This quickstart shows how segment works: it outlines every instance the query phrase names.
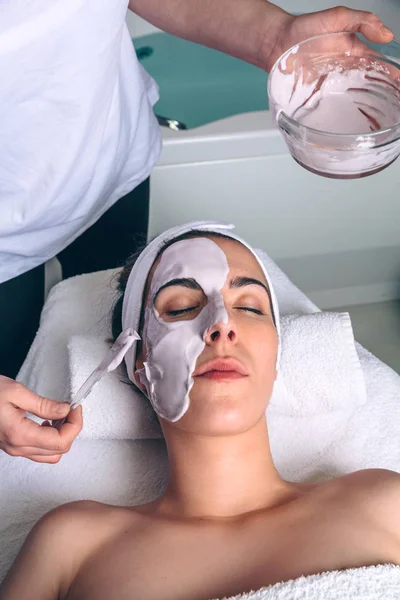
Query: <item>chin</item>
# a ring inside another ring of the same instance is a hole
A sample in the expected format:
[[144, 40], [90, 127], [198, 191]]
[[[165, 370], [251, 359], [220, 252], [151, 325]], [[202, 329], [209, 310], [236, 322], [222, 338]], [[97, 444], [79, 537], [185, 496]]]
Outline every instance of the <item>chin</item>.
[[179, 425], [188, 431], [202, 435], [218, 436], [239, 434], [247, 431], [256, 425], [265, 414], [266, 407], [261, 407], [251, 406], [249, 402], [238, 401], [228, 397], [223, 398], [219, 398], [213, 401], [203, 402], [192, 399], [187, 413], [179, 420]]

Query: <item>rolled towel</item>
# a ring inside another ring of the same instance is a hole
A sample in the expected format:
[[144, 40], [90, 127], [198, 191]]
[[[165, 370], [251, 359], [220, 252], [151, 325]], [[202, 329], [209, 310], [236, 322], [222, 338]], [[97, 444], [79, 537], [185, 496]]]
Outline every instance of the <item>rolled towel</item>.
[[[349, 315], [344, 313], [319, 312], [308, 315], [292, 315], [281, 318], [282, 345], [281, 366], [283, 377], [280, 385], [276, 387], [266, 414], [298, 418], [338, 413], [342, 416], [349, 416], [367, 401], [364, 378], [356, 350]], [[162, 437], [156, 416], [147, 398], [134, 387], [120, 368], [116, 371], [106, 374], [84, 402], [84, 426], [80, 436], [86, 439], [146, 439]], [[71, 336], [68, 346], [72, 398], [86, 379], [106, 355], [110, 345], [102, 338], [87, 334]]]
[[292, 417], [315, 416], [337, 411], [346, 412], [354, 410], [366, 403], [366, 390], [364, 376], [357, 352], [349, 313], [319, 312], [311, 315], [290, 315], [281, 319], [282, 350], [281, 365], [284, 383], [289, 394], [279, 393], [271, 401], [270, 408], [272, 412]]
[[[122, 364], [118, 369], [105, 375], [102, 379], [93, 389], [83, 403], [84, 417], [84, 425], [80, 437], [84, 439], [129, 439], [133, 440], [159, 438], [163, 437], [156, 414], [147, 398], [134, 387], [124, 373]], [[71, 337], [68, 345], [71, 393], [72, 398], [108, 352], [110, 344], [102, 338], [91, 335], [79, 335]]]
[[330, 571], [282, 582], [247, 593], [237, 595], [223, 600], [326, 600], [398, 600], [400, 587], [400, 567], [390, 563], [349, 569]]

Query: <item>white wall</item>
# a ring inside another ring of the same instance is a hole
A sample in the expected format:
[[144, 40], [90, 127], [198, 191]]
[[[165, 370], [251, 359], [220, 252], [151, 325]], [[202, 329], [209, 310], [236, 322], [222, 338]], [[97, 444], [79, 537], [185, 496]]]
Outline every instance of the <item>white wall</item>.
[[214, 219], [235, 223], [238, 233], [254, 246], [263, 248], [295, 283], [321, 308], [382, 301], [400, 297], [400, 214], [398, 188], [400, 180], [400, 159], [385, 171], [364, 179], [348, 181], [332, 180], [313, 175], [297, 165], [287, 153], [281, 155], [186, 163], [174, 165], [157, 166], [152, 174], [149, 238], [172, 226], [196, 219]]

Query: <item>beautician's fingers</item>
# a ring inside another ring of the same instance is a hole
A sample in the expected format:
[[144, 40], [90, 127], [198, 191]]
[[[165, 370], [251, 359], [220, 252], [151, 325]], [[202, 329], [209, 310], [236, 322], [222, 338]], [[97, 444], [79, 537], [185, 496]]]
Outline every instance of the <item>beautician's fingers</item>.
[[[22, 446], [20, 447], [14, 447], [10, 448], [8, 454], [14, 457], [23, 457], [27, 458], [31, 455], [37, 455], [43, 457], [51, 457], [57, 454], [52, 450], [46, 450], [32, 446]], [[63, 453], [57, 453], [61, 457]]]
[[[374, 43], [387, 43], [393, 40], [393, 33], [374, 13], [350, 9], [342, 6], [298, 16], [289, 15], [275, 45], [267, 60], [267, 71], [271, 69], [275, 61], [289, 48], [309, 38], [324, 34], [345, 31], [362, 33], [370, 41]], [[336, 49], [331, 47], [321, 47], [321, 51], [329, 52]], [[322, 39], [320, 44], [332, 44], [331, 40]], [[365, 48], [360, 40], [359, 52]], [[354, 54], [358, 53], [358, 49], [353, 49]]]
[[0, 408], [8, 404], [14, 406], [14, 408], [29, 412], [43, 419], [53, 419], [62, 418], [66, 416], [70, 410], [70, 406], [68, 402], [60, 402], [51, 400], [43, 397], [30, 390], [20, 383], [9, 378], [0, 375]]
[[381, 21], [377, 15], [371, 12], [356, 10], [341, 6], [309, 14], [300, 15], [297, 19], [297, 28], [298, 34], [304, 36], [303, 39], [317, 35], [344, 31], [353, 32], [358, 32], [364, 35], [366, 39], [374, 43], [387, 43], [391, 41], [394, 36], [392, 31]]
[[57, 464], [61, 459], [63, 455], [62, 454], [58, 454], [46, 456], [31, 454], [24, 457], [35, 462], [45, 464]]
[[75, 434], [75, 438], [81, 430], [83, 426], [82, 406], [81, 405], [76, 408], [70, 411], [68, 414], [66, 424], [61, 427], [60, 432], [66, 427], [72, 426], [77, 433]]
[[52, 432], [54, 437], [50, 436], [48, 431], [26, 417], [26, 410], [45, 418], [59, 418], [67, 415], [70, 408], [69, 403], [61, 404], [41, 397], [22, 385], [7, 377], [0, 376], [0, 449], [11, 455], [20, 448], [27, 446], [31, 446], [46, 450], [50, 450], [57, 453], [68, 451], [73, 440], [79, 432], [79, 425], [73, 421], [61, 435], [58, 431]]
[[58, 453], [62, 454], [69, 451], [72, 443], [80, 432], [83, 426], [82, 413], [82, 407], [81, 406], [69, 412], [65, 424], [58, 430], [51, 427], [42, 426], [27, 418], [24, 419], [25, 423], [24, 438], [26, 441], [26, 445], [34, 446], [41, 449], [50, 450], [54, 453]]
[[[52, 454], [51, 452], [43, 451], [39, 452], [37, 448], [31, 448], [23, 456], [35, 462], [43, 463], [54, 464], [58, 463], [61, 459], [63, 455], [62, 453], [58, 454]], [[71, 410], [67, 418], [67, 422], [60, 428], [60, 432], [66, 425], [71, 424], [79, 429], [78, 434], [82, 427], [83, 423], [82, 414], [82, 407], [80, 406], [72, 411]], [[51, 428], [51, 424], [45, 421], [42, 426]]]
[[[68, 452], [74, 440], [79, 433], [82, 427], [82, 421], [81, 408], [79, 407], [75, 411], [71, 411], [65, 424], [61, 427], [59, 431], [50, 427], [43, 427], [26, 417], [20, 418], [13, 418], [13, 427], [8, 427], [8, 431], [1, 443], [0, 447], [7, 453], [13, 456], [28, 456], [22, 453], [21, 449], [27, 446], [35, 448], [35, 455], [44, 450], [50, 451], [51, 454], [62, 454]], [[7, 431], [7, 420], [5, 424]]]
[[[66, 447], [57, 452], [52, 449], [46, 449], [36, 446], [19, 446], [10, 447], [8, 452], [11, 456], [31, 458], [32, 455], [43, 458], [39, 462], [56, 462], [45, 458], [53, 459], [56, 455], [60, 457], [70, 449], [71, 445], [67, 440]], [[69, 413], [65, 425], [71, 424], [74, 429], [66, 432], [68, 436], [74, 435], [74, 440], [82, 428], [83, 423], [82, 416], [82, 407], [79, 407]], [[51, 427], [50, 423], [43, 422], [40, 427]]]

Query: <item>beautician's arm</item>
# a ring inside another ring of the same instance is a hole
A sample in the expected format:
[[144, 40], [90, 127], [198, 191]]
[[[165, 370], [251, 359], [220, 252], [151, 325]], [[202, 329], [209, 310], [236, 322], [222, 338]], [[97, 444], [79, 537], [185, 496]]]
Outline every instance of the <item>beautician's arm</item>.
[[344, 7], [340, 7], [296, 17], [265, 0], [130, 0], [129, 7], [132, 11], [159, 28], [179, 37], [190, 40], [221, 51], [244, 60], [269, 71], [278, 57], [287, 49], [300, 41], [319, 34], [346, 30], [361, 32], [374, 43], [388, 43], [394, 36], [373, 13], [353, 10]]

